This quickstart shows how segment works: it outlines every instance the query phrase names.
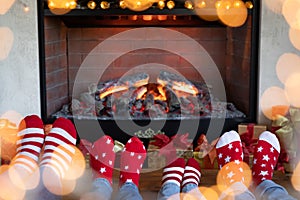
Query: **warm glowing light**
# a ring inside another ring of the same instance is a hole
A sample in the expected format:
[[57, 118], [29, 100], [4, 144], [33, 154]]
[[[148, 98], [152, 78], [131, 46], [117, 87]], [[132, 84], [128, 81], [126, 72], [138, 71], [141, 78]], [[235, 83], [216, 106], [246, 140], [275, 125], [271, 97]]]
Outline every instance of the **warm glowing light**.
[[11, 7], [14, 3], [16, 1], [14, 0], [0, 0], [0, 6], [1, 4], [0, 9], [0, 15], [4, 15]]
[[6, 27], [0, 27], [0, 61], [6, 59], [8, 57], [9, 53], [11, 50], [13, 44], [14, 38], [13, 32], [12, 32], [10, 28]]
[[296, 49], [300, 50], [300, 29], [296, 29], [290, 28], [289, 35], [290, 40], [292, 44]]
[[251, 9], [253, 9], [254, 6], [252, 2], [250, 1], [246, 1], [245, 4], [246, 8]]
[[72, 157], [72, 161], [70, 165], [69, 169], [66, 173], [64, 177], [65, 180], [74, 180], [80, 178], [83, 174], [86, 168], [86, 162], [85, 158], [80, 150], [76, 147], [74, 147], [75, 152], [73, 156]]
[[99, 97], [101, 98], [99, 99], [102, 99], [107, 96], [113, 93], [116, 93], [122, 91], [128, 90], [128, 86], [112, 86], [105, 91], [101, 93]]
[[87, 4], [88, 8], [91, 9], [95, 9], [97, 5], [94, 1], [89, 1]]
[[265, 0], [261, 2], [264, 3], [268, 9], [274, 12], [275, 13], [280, 14], [282, 13], [282, 9], [283, 3], [285, 0]]
[[30, 9], [28, 6], [24, 6], [23, 10], [25, 10], [23, 11], [27, 13], [31, 10]]
[[110, 3], [106, 1], [102, 1], [100, 4], [100, 6], [102, 9], [106, 9], [110, 8]]
[[202, 187], [204, 186], [198, 188], [205, 198], [205, 199], [214, 200], [218, 200], [219, 198], [219, 196], [215, 189], [214, 188]]
[[283, 2], [282, 12], [286, 20], [290, 26], [292, 28], [300, 30], [300, 0], [287, 0]]
[[67, 13], [71, 11], [71, 10], [76, 8], [77, 4], [75, 0], [48, 0], [48, 6], [51, 12], [54, 14], [58, 15], [62, 15]]
[[199, 0], [201, 1], [196, 1], [196, 2], [195, 5], [196, 3], [196, 8], [205, 8], [206, 6], [206, 2], [203, 0]]
[[167, 20], [167, 15], [158, 15], [157, 17], [159, 21], [162, 21]]
[[126, 5], [124, 1], [122, 0], [119, 2], [119, 7], [123, 9], [127, 8], [126, 7]]
[[293, 187], [295, 190], [300, 191], [300, 163], [298, 163], [295, 168], [292, 175], [291, 179], [291, 183]]
[[[248, 13], [247, 9], [244, 3], [240, 0], [224, 0], [226, 1], [221, 1], [219, 6], [217, 8], [217, 13], [219, 17], [220, 20], [226, 25], [232, 27], [238, 27], [242, 25], [246, 22]], [[240, 5], [237, 7], [233, 6], [235, 5]]]
[[[289, 76], [290, 76], [295, 73], [300, 73], [300, 58], [298, 55], [291, 53], [286, 53], [282, 55], [281, 55], [277, 62], [276, 67], [276, 73], [280, 81], [281, 81], [284, 85]], [[299, 36], [300, 35], [296, 36], [299, 37]]]
[[278, 116], [285, 116], [287, 113], [289, 109], [289, 106], [285, 105], [275, 105], [277, 106], [273, 106], [272, 109], [272, 119], [274, 119], [274, 120], [278, 118]]
[[40, 172], [39, 168], [37, 164], [34, 164], [34, 166], [32, 166], [33, 172], [30, 174], [29, 175], [27, 171], [25, 171], [23, 167], [13, 165], [9, 168], [8, 173], [11, 181], [14, 185], [23, 190], [28, 190], [33, 189], [37, 187], [40, 181]]
[[138, 17], [137, 15], [133, 15], [128, 17], [130, 18], [128, 19], [135, 21], [139, 18]]
[[292, 105], [296, 107], [300, 107], [300, 95], [299, 91], [300, 85], [300, 73], [295, 73], [288, 77], [288, 78], [285, 83], [285, 90], [288, 100], [290, 103]]
[[[196, 5], [197, 9], [195, 10], [198, 16], [203, 19], [207, 21], [215, 21], [219, 20], [219, 18], [217, 14], [216, 6], [217, 2], [216, 0], [205, 0], [207, 1], [200, 0], [198, 4], [196, 1]], [[205, 7], [203, 3], [203, 1], [205, 3]], [[200, 3], [200, 7], [199, 5]]]
[[192, 2], [188, 0], [186, 2], [185, 0], [184, 7], [188, 9], [193, 9], [194, 7]]
[[143, 17], [142, 17], [144, 21], [151, 21], [153, 17], [152, 15], [143, 15]]
[[[231, 180], [240, 181], [241, 181], [244, 176], [244, 180], [245, 190], [249, 187], [252, 181], [252, 175], [251, 170], [248, 164], [244, 162], [241, 161], [238, 165], [236, 162], [230, 162], [223, 166], [219, 171], [217, 175], [217, 185], [219, 190], [227, 194], [225, 195], [228, 196], [235, 196], [244, 192], [245, 191], [236, 191], [230, 190], [229, 186], [232, 184]], [[232, 177], [228, 178], [229, 171], [230, 172], [232, 172]]]
[[175, 2], [171, 0], [167, 2], [167, 5], [168, 9], [173, 9], [175, 6]]
[[163, 9], [165, 6], [165, 2], [161, 0], [159, 2], [158, 0], [157, 6], [159, 9]]
[[272, 120], [272, 107], [274, 106], [283, 105], [290, 106], [290, 104], [288, 100], [284, 90], [282, 88], [276, 87], [271, 87], [264, 91], [264, 92], [260, 98], [260, 106], [263, 113], [268, 119]]
[[138, 11], [143, 11], [151, 7], [152, 5], [155, 1], [156, 0], [124, 0], [124, 2], [127, 8], [131, 9], [129, 10]]

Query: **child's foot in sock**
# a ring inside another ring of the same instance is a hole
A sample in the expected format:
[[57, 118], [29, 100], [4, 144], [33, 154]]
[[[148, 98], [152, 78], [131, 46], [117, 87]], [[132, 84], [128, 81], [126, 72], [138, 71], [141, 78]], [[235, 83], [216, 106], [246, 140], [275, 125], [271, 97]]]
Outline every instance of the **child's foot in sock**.
[[194, 184], [199, 185], [201, 176], [199, 163], [193, 158], [190, 158], [187, 162], [187, 163], [185, 167], [183, 176], [182, 181], [182, 188], [184, 188], [184, 186], [191, 183]]
[[90, 164], [93, 170], [93, 178], [104, 178], [110, 182], [112, 185], [112, 181], [113, 171], [115, 159], [114, 144], [112, 139], [110, 136], [104, 135], [93, 144], [91, 151], [91, 157]]
[[276, 166], [278, 158], [280, 151], [280, 145], [278, 140], [274, 134], [268, 131], [264, 131], [259, 137], [259, 139], [254, 152], [253, 159], [253, 165], [252, 169], [253, 181], [256, 185], [259, 185], [262, 181], [267, 180], [271, 180], [273, 175], [274, 167]]
[[132, 138], [128, 140], [122, 153], [121, 152], [120, 173], [120, 185], [124, 184], [126, 182], [133, 182], [137, 187], [139, 183], [140, 174], [144, 161], [146, 157], [146, 150], [142, 142], [136, 137], [132, 137]]
[[29, 115], [31, 116], [26, 116], [21, 122], [19, 126], [18, 139], [17, 144], [16, 142], [17, 148], [17, 154], [15, 158], [12, 162], [12, 164], [16, 167], [21, 167], [23, 168], [30, 174], [34, 172], [37, 166], [37, 164], [41, 150], [42, 147], [44, 142], [44, 136], [45, 138], [43, 127], [43, 123], [41, 119], [36, 115]]
[[50, 168], [55, 171], [58, 176], [62, 178], [66, 175], [65, 174], [69, 168], [70, 164], [75, 153], [75, 147], [77, 135], [76, 130], [73, 124], [70, 120], [63, 118], [59, 118], [53, 123], [53, 127], [50, 132], [45, 139], [45, 145], [41, 163], [40, 164], [41, 168], [46, 167]]
[[162, 187], [163, 186], [168, 183], [172, 183], [178, 185], [176, 186], [180, 187], [182, 179], [184, 173], [185, 161], [183, 158], [177, 158], [176, 160], [167, 166], [163, 169], [162, 183]]
[[235, 131], [231, 131], [223, 134], [220, 138], [216, 146], [218, 164], [219, 164], [221, 179], [224, 185], [228, 186], [236, 182], [244, 182], [243, 169], [242, 165], [243, 157], [242, 146], [239, 134]]

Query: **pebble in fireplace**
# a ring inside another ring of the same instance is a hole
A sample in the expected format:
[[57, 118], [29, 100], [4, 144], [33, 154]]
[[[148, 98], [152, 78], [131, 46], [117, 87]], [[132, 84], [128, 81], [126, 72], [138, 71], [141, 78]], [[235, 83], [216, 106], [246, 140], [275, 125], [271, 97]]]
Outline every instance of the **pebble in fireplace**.
[[[63, 106], [61, 110], [53, 115], [57, 117], [63, 116], [66, 117], [108, 119], [133, 119], [137, 120], [142, 119], [172, 119], [195, 118], [200, 118], [211, 117], [211, 113], [214, 112], [214, 117], [219, 117], [234, 118], [245, 117], [245, 114], [240, 111], [231, 103], [220, 101], [211, 95], [212, 88], [206, 85], [205, 83], [190, 81], [177, 74], [166, 71], [161, 71], [156, 79], [156, 82], [150, 82], [148, 73], [138, 73], [122, 77], [122, 78], [94, 84], [89, 87], [87, 92], [82, 93], [79, 98], [73, 99], [71, 103]], [[212, 105], [212, 101], [217, 102]]]

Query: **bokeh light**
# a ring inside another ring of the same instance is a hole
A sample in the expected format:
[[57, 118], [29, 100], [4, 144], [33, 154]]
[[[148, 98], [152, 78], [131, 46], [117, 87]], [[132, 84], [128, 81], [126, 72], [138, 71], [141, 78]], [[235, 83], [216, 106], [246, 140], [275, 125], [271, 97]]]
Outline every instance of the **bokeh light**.
[[11, 50], [14, 40], [14, 35], [10, 28], [6, 27], [0, 27], [0, 61], [6, 59], [8, 57], [9, 53]]
[[[288, 77], [295, 73], [300, 73], [300, 58], [298, 55], [291, 53], [285, 53], [281, 55], [276, 65], [276, 73], [279, 79], [284, 85], [286, 81], [287, 81]], [[299, 35], [298, 36], [299, 38]]]
[[199, 187], [200, 192], [201, 192], [206, 199], [213, 200], [217, 200], [219, 199], [219, 195], [214, 188], [215, 187]]
[[124, 0], [124, 3], [128, 9], [135, 11], [143, 11], [151, 7], [152, 5], [155, 1], [149, 0]]
[[10, 9], [13, 4], [14, 4], [15, 0], [0, 0], [0, 15], [2, 15], [6, 14], [6, 12]]
[[62, 15], [67, 13], [71, 11], [71, 10], [76, 8], [77, 4], [75, 0], [48, 0], [48, 7], [52, 13], [58, 15]]
[[298, 29], [290, 28], [289, 33], [289, 37], [292, 44], [296, 49], [300, 50], [300, 29]]
[[300, 191], [300, 163], [298, 163], [295, 168], [292, 175], [291, 179], [291, 183], [293, 187], [295, 190]]
[[266, 5], [268, 9], [275, 13], [280, 14], [282, 13], [282, 7], [285, 0], [263, 0], [262, 2]]
[[22, 167], [17, 166], [13, 165], [10, 167], [8, 171], [9, 177], [12, 183], [17, 187], [23, 190], [27, 190], [36, 188], [38, 186], [40, 179], [40, 173], [38, 165], [36, 163], [35, 169], [32, 174], [29, 174], [27, 170], [23, 170], [25, 169]]
[[285, 0], [283, 4], [282, 11], [282, 13], [286, 20], [290, 26], [292, 28], [296, 29], [300, 29], [300, 0]]
[[285, 84], [285, 92], [287, 96], [288, 100], [290, 103], [292, 105], [296, 107], [300, 107], [300, 95], [299, 91], [300, 85], [300, 73], [294, 73], [288, 78]]
[[199, 17], [207, 21], [215, 21], [219, 20], [219, 18], [217, 14], [216, 5], [217, 0], [196, 0], [195, 3], [195, 7], [196, 7], [195, 11]]
[[232, 27], [238, 27], [242, 25], [246, 22], [248, 14], [247, 8], [246, 7], [243, 1], [239, 0], [222, 0], [217, 3], [217, 13], [219, 17], [220, 20], [226, 25]]
[[72, 180], [80, 178], [83, 174], [86, 168], [86, 162], [84, 157], [81, 151], [76, 147], [74, 147], [75, 151], [75, 153], [72, 158], [72, 161], [70, 165], [69, 169], [66, 173], [64, 179], [68, 180]]
[[238, 193], [235, 192], [237, 191], [232, 191], [229, 186], [233, 183], [235, 183], [231, 181], [237, 180], [238, 181], [242, 179], [243, 176], [244, 181], [245, 189], [249, 187], [252, 181], [252, 175], [251, 170], [248, 164], [244, 162], [241, 161], [238, 165], [236, 162], [230, 162], [224, 165], [219, 171], [217, 175], [217, 183], [218, 189], [224, 193], [225, 193], [230, 196], [235, 196], [240, 194], [244, 192], [245, 191], [238, 191]]
[[280, 105], [284, 105], [289, 106], [290, 104], [285, 93], [284, 89], [277, 87], [274, 86], [267, 89], [264, 92], [260, 98], [260, 103], [261, 109], [263, 113], [268, 119], [272, 120], [272, 107]]

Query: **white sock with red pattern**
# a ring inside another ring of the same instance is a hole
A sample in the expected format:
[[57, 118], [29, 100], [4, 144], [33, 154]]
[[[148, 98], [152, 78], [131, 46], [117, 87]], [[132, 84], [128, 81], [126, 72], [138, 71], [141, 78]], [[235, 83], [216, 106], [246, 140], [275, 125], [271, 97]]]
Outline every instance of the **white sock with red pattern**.
[[276, 136], [272, 133], [268, 131], [264, 131], [259, 137], [259, 139], [253, 155], [253, 165], [252, 170], [253, 180], [256, 185], [259, 185], [262, 181], [267, 180], [271, 180], [272, 178], [274, 169], [277, 163], [280, 151], [280, 144]]
[[40, 164], [41, 168], [48, 167], [55, 171], [60, 177], [64, 177], [67, 170], [68, 170], [74, 154], [75, 154], [75, 149], [74, 147], [76, 143], [76, 136], [77, 138], [76, 130], [73, 124], [70, 120], [63, 118], [56, 119], [50, 132], [45, 139], [45, 143], [44, 150], [41, 163]]
[[121, 152], [120, 171], [120, 185], [121, 185], [127, 182], [133, 182], [137, 187], [139, 184], [140, 174], [144, 161], [146, 157], [146, 150], [142, 142], [136, 137], [132, 137], [132, 138], [128, 140], [122, 153]]
[[92, 146], [91, 153], [91, 157], [90, 164], [93, 170], [93, 178], [104, 178], [110, 182], [112, 185], [113, 167], [114, 169], [115, 156], [113, 139], [109, 136], [105, 135], [98, 139]]
[[[219, 167], [222, 171], [224, 182], [226, 185], [230, 185], [236, 182], [244, 182], [243, 170], [242, 166], [243, 160], [243, 154], [241, 140], [239, 134], [235, 131], [228, 131], [230, 132], [225, 132], [220, 138], [217, 144], [216, 145], [217, 159], [218, 161]], [[224, 168], [222, 167], [227, 166]]]
[[182, 188], [187, 184], [192, 183], [197, 185], [201, 182], [200, 181], [201, 176], [199, 163], [193, 158], [190, 158], [187, 162], [186, 166], [185, 167], [182, 181], [181, 186], [182, 184]]
[[162, 183], [162, 187], [163, 186], [168, 183], [173, 183], [179, 186], [180, 187], [184, 171], [185, 164], [185, 160], [182, 158], [177, 158], [176, 160], [167, 166], [163, 169]]
[[43, 127], [43, 123], [41, 119], [36, 115], [29, 115], [31, 116], [26, 116], [21, 122], [19, 126], [18, 139], [17, 144], [16, 142], [17, 148], [17, 153], [15, 159], [11, 162], [15, 166], [19, 166], [23, 168], [30, 173], [33, 173], [37, 166], [37, 164], [39, 157], [40, 152], [44, 142], [44, 136], [45, 138]]

